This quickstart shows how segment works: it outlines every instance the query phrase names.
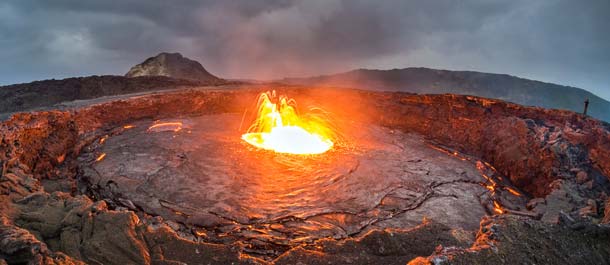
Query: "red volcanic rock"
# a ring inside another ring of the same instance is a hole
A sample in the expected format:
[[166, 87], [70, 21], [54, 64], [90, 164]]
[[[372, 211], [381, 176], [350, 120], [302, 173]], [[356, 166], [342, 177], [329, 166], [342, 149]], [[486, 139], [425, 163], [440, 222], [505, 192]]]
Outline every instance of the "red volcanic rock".
[[576, 175], [578, 185], [586, 182], [589, 180], [588, 175], [585, 171], [579, 171]]
[[60, 158], [71, 152], [70, 148], [77, 143], [78, 139], [77, 128], [69, 113], [56, 111], [35, 114], [24, 113], [17, 115], [0, 125], [1, 137], [0, 150], [2, 150], [0, 156], [6, 163], [4, 164], [6, 168], [16, 165], [20, 165], [26, 172], [35, 174], [38, 177], [50, 177], [53, 173], [52, 169], [60, 164]]
[[[414, 95], [398, 97], [400, 103], [385, 110], [391, 113], [402, 113], [401, 118], [386, 118], [385, 123], [390, 126], [398, 126], [406, 130], [417, 131], [441, 143], [467, 153], [474, 154], [486, 160], [505, 175], [509, 177], [514, 184], [537, 196], [547, 195], [550, 191], [549, 185], [553, 180], [563, 178], [573, 178], [574, 174], [568, 169], [580, 166], [599, 175], [610, 176], [610, 140], [609, 125], [600, 121], [591, 119], [573, 112], [526, 107], [499, 101], [466, 96], [445, 95], [423, 96]], [[563, 133], [580, 130], [577, 135]]]
[[610, 224], [610, 199], [608, 199], [605, 203], [604, 210], [604, 216], [602, 220], [602, 223], [606, 224]]

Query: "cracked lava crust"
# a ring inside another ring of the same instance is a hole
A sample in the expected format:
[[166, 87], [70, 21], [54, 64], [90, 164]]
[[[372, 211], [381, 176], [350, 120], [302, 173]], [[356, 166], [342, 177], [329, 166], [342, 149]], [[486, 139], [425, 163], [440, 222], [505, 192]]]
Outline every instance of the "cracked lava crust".
[[[363, 234], [373, 228], [411, 228], [421, 224], [424, 217], [434, 219], [452, 228], [473, 231], [478, 228], [480, 218], [489, 213], [481, 197], [491, 192], [484, 187], [490, 182], [482, 176], [475, 161], [448, 154], [441, 149], [432, 145], [417, 134], [408, 134], [375, 125], [347, 122], [341, 126], [344, 143], [324, 154], [306, 155], [280, 154], [251, 147], [239, 139], [240, 114], [217, 114], [180, 119], [168, 119], [154, 122], [149, 120], [133, 122], [130, 127], [111, 137], [104, 136], [79, 157], [82, 167], [81, 186], [88, 187], [92, 194], [119, 202], [128, 201], [148, 214], [161, 216], [174, 222], [200, 228], [197, 233], [205, 234], [208, 240], [215, 242], [241, 241], [250, 253], [277, 255], [283, 249], [323, 238], [339, 239]], [[525, 197], [506, 192], [496, 191], [503, 194], [502, 200], [518, 207], [525, 207]]]

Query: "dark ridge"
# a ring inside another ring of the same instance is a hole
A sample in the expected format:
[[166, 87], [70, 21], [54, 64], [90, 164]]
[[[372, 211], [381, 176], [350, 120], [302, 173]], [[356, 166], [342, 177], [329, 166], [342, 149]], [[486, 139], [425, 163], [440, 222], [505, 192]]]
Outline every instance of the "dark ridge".
[[469, 71], [458, 71], [440, 70], [425, 68], [403, 68], [405, 69], [377, 70], [360, 69], [338, 74], [303, 78], [286, 78], [281, 81], [285, 83], [307, 85], [322, 85], [342, 87], [349, 87], [373, 90], [398, 91], [425, 94], [441, 94], [445, 93], [471, 95], [504, 100], [524, 105], [569, 110], [582, 113], [584, 108], [584, 101], [588, 98], [590, 102], [588, 113], [593, 117], [610, 122], [610, 102], [603, 99], [583, 89], [526, 79], [504, 74], [498, 74]]
[[53, 79], [40, 81], [36, 81], [29, 83], [0, 86], [0, 113], [6, 113], [30, 110], [38, 108], [51, 106], [58, 103], [76, 100], [91, 99], [101, 97], [157, 90], [169, 89], [187, 86], [198, 86], [222, 84], [221, 82], [217, 83], [211, 83], [192, 80], [188, 80], [159, 76], [147, 76], [131, 78], [120, 76], [90, 76], [88, 77], [79, 77], [57, 80]]

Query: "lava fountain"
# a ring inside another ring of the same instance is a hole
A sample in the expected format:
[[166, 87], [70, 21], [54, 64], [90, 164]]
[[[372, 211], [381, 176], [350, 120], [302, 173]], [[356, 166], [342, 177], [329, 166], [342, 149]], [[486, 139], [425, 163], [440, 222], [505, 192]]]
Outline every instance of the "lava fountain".
[[298, 154], [320, 154], [325, 152], [332, 148], [334, 144], [332, 140], [333, 132], [327, 121], [322, 113], [314, 111], [320, 109], [312, 109], [312, 111], [303, 115], [298, 114], [295, 100], [284, 96], [277, 96], [276, 91], [260, 93], [257, 104], [257, 114], [256, 118], [245, 134], [241, 137], [244, 141], [256, 147], [281, 153]]

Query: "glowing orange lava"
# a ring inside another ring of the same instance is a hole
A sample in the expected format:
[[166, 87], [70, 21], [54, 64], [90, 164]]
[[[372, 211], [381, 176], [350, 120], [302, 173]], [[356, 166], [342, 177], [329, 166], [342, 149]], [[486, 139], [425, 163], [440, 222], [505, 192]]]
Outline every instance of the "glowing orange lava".
[[181, 130], [183, 125], [182, 122], [158, 122], [157, 120], [157, 122], [148, 128], [148, 131], [156, 132], [167, 131], [172, 131], [177, 132]]
[[258, 111], [256, 119], [245, 134], [243, 134], [241, 138], [248, 143], [256, 147], [281, 153], [300, 154], [320, 154], [325, 152], [333, 147], [332, 135], [332, 131], [318, 115], [308, 114], [301, 116], [297, 113], [295, 100], [282, 96], [277, 97], [275, 91], [263, 93], [259, 96], [257, 107]]
[[503, 214], [504, 212], [504, 211], [499, 203], [495, 201], [493, 201], [494, 208], [494, 212], [496, 212], [498, 214]]
[[101, 161], [102, 160], [106, 157], [106, 153], [102, 153], [94, 160], [97, 162]]

